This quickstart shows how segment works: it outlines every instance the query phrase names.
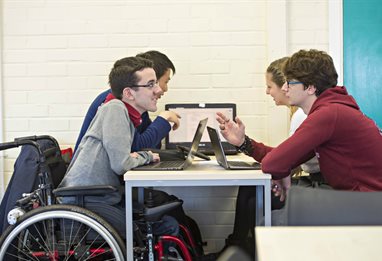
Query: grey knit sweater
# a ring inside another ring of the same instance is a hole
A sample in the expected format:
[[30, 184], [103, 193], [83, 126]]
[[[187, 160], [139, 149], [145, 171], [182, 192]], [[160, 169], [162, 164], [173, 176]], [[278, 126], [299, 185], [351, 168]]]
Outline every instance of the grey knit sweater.
[[[90, 125], [88, 130], [84, 136], [73, 158], [65, 176], [59, 187], [98, 185], [110, 185], [118, 187], [121, 185], [119, 176], [122, 175], [127, 171], [137, 166], [149, 163], [152, 159], [152, 155], [146, 152], [138, 152], [139, 156], [137, 159], [130, 156], [131, 146], [135, 130], [134, 126], [129, 117], [127, 109], [121, 100], [114, 99], [99, 108], [97, 113]], [[119, 200], [114, 194], [113, 199], [109, 198], [113, 203]], [[67, 204], [72, 200], [61, 200]], [[86, 200], [94, 202], [96, 200]]]

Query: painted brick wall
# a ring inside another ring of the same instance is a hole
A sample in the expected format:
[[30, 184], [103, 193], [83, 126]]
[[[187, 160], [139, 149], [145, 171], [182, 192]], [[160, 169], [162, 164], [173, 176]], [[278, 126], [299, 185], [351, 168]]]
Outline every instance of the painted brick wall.
[[[269, 30], [279, 30], [272, 27], [272, 17], [267, 16], [268, 3], [273, 0], [254, 1], [200, 1], [196, 0], [160, 1], [87, 1], [83, 0], [71, 1], [45, 0], [23, 1], [3, 0], [2, 49], [3, 87], [1, 100], [3, 104], [4, 141], [20, 136], [36, 134], [49, 134], [57, 138], [62, 147], [73, 146], [85, 113], [90, 103], [99, 92], [107, 88], [107, 76], [114, 61], [120, 58], [153, 49], [166, 53], [174, 62], [178, 72], [170, 83], [170, 91], [160, 100], [159, 109], [163, 109], [165, 103], [184, 102], [236, 102], [238, 107], [238, 113], [246, 124], [247, 134], [267, 143], [272, 133], [272, 123], [268, 122], [269, 109], [273, 106], [273, 101], [265, 95], [264, 71], [269, 62]], [[224, 243], [224, 238], [231, 232], [237, 188], [214, 188], [209, 190], [194, 188], [189, 190], [168, 189], [172, 193], [184, 199], [186, 211], [200, 223], [204, 238], [208, 240], [207, 251], [219, 250]], [[318, 48], [327, 50], [328, 42], [327, 1], [304, 1], [286, 0], [287, 39], [276, 39], [281, 42], [287, 41], [288, 54], [301, 48]], [[5, 152], [4, 183], [8, 182], [18, 150]]]

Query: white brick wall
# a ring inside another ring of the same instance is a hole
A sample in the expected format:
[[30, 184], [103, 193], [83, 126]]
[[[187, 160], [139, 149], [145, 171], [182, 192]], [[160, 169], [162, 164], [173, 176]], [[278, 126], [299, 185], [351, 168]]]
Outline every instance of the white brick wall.
[[[328, 0], [305, 1], [291, 0], [216, 1], [183, 0], [141, 1], [109, 1], [5, 0], [1, 2], [3, 11], [2, 38], [2, 69], [1, 102], [3, 106], [2, 130], [5, 142], [19, 136], [37, 134], [49, 134], [57, 138], [62, 147], [72, 146], [76, 140], [83, 117], [90, 103], [99, 92], [107, 88], [107, 76], [114, 61], [119, 58], [154, 49], [164, 52], [173, 60], [178, 71], [170, 84], [170, 91], [160, 101], [159, 108], [163, 109], [165, 103], [184, 102], [235, 102], [238, 106], [238, 113], [246, 124], [247, 133], [261, 141], [275, 145], [287, 136], [287, 113], [285, 109], [275, 107], [272, 100], [265, 95], [264, 71], [269, 62], [281, 56], [288, 55], [301, 48], [313, 48], [328, 49]], [[204, 237], [209, 241], [208, 250], [213, 251], [221, 247], [227, 234], [231, 232], [235, 202], [236, 188], [215, 188], [210, 190], [193, 188], [190, 193], [182, 190], [170, 191], [185, 200], [185, 208], [200, 224]], [[5, 153], [6, 157], [2, 182], [7, 183], [12, 172], [13, 162], [19, 151], [13, 150]], [[216, 199], [225, 204], [215, 205]]]
[[[3, 47], [3, 43], [2, 39], [3, 31], [3, 19], [0, 19], [0, 97], [0, 115], [1, 119], [0, 124], [0, 142], [3, 142], [3, 133], [4, 129], [3, 126], [4, 122], [3, 117], [3, 83], [2, 79], [3, 65], [3, 51], [2, 53]], [[4, 181], [5, 173], [4, 168], [5, 170], [3, 153], [4, 152], [0, 151], [0, 199], [4, 193], [5, 189]], [[3, 15], [2, 5], [2, 1], [0, 4], [0, 11]]]

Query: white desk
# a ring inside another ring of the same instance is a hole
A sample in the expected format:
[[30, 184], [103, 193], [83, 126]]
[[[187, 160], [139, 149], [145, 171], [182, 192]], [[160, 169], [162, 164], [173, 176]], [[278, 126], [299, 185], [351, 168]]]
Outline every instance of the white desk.
[[347, 226], [339, 227], [323, 227], [318, 226], [314, 227], [256, 227], [256, 241], [258, 261], [307, 261], [335, 261], [344, 260], [349, 261], [372, 260], [381, 260], [381, 255], [380, 246], [382, 239], [382, 226], [351, 227]]
[[[133, 249], [133, 240], [132, 199], [132, 187], [157, 187], [164, 186], [169, 187], [173, 186], [182, 187], [191, 187], [198, 186], [202, 187], [215, 186], [256, 186], [257, 200], [256, 204], [257, 212], [257, 223], [259, 219], [260, 215], [264, 211], [265, 226], [271, 226], [271, 176], [267, 174], [263, 174], [260, 170], [225, 170], [217, 164], [215, 160], [207, 161], [202, 161], [194, 160], [192, 166], [182, 171], [129, 171], [124, 175], [126, 195], [126, 235], [127, 261], [133, 260], [133, 252], [129, 250]], [[262, 187], [265, 189], [257, 189]], [[186, 201], [188, 199], [182, 199]]]

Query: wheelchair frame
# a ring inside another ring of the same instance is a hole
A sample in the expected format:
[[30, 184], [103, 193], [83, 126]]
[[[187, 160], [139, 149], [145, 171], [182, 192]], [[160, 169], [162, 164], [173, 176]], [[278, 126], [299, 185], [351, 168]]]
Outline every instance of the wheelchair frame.
[[[56, 196], [70, 193], [67, 188], [54, 190], [50, 170], [46, 163], [46, 158], [37, 141], [43, 139], [49, 139], [59, 148], [57, 141], [49, 135], [16, 138], [13, 142], [0, 143], [0, 151], [26, 145], [32, 146], [37, 150], [39, 157], [39, 187], [31, 193], [24, 193], [22, 198], [17, 201], [16, 206], [10, 213], [7, 220], [13, 220], [14, 224], [10, 225], [0, 238], [0, 260], [125, 260], [126, 254], [125, 243], [112, 226], [100, 216], [91, 211], [78, 206], [62, 204], [56, 204]], [[151, 225], [158, 220], [166, 212], [173, 207], [171, 203], [149, 209], [145, 207], [141, 215], [148, 229], [147, 234], [143, 234], [138, 228], [134, 233], [137, 242], [134, 248], [134, 260], [178, 260], [179, 256], [175, 258], [165, 255], [164, 246], [165, 242], [174, 242], [182, 254], [182, 260], [191, 261], [195, 255], [193, 239], [186, 227], [180, 226], [188, 245], [182, 240], [174, 236], [165, 235], [154, 237], [151, 230]], [[90, 188], [86, 188], [82, 196], [89, 195], [98, 195], [99, 191], [114, 191], [111, 186], [97, 186], [96, 192]], [[76, 195], [79, 187], [71, 191], [71, 195]], [[157, 217], [153, 221], [153, 216]]]

